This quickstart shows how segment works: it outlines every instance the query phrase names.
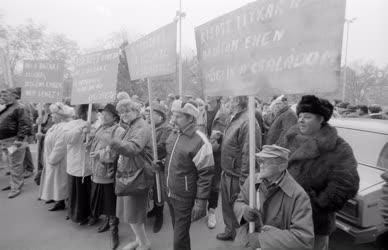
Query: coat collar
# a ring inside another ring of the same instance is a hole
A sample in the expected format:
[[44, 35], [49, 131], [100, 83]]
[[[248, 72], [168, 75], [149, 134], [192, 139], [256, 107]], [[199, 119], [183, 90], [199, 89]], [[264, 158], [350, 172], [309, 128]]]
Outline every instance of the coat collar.
[[287, 111], [288, 111], [289, 107], [287, 104], [286, 106], [280, 109], [275, 115], [274, 121], [275, 120], [281, 115]]
[[301, 134], [298, 125], [294, 125], [296, 126], [291, 127], [285, 136], [286, 145], [291, 151], [289, 161], [296, 160], [312, 159], [319, 156], [323, 153], [334, 149], [338, 138], [337, 130], [333, 127], [329, 125], [326, 125], [320, 129], [320, 131], [313, 137], [307, 137]]
[[188, 136], [191, 137], [196, 133], [196, 125], [193, 121], [193, 123], [191, 123], [185, 128], [181, 131], [180, 132], [180, 133]]
[[[294, 193], [296, 187], [291, 176], [287, 170], [285, 170], [284, 174], [278, 182], [278, 184], [277, 184], [287, 196], [292, 197]], [[260, 185], [262, 182], [262, 180], [258, 178], [257, 178], [259, 173], [256, 173], [256, 186], [257, 188], [259, 183]]]
[[236, 115], [231, 116], [231, 121], [237, 120], [238, 118], [244, 114], [247, 110], [248, 109], [244, 109], [240, 111], [235, 114]]

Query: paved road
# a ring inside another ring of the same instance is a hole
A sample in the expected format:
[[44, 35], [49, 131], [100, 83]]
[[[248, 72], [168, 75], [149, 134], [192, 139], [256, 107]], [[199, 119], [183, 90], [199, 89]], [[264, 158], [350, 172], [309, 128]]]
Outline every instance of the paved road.
[[[23, 193], [18, 197], [12, 200], [7, 199], [7, 192], [0, 192], [0, 250], [68, 250], [72, 249], [83, 250], [105, 250], [110, 249], [109, 232], [101, 234], [96, 233], [97, 226], [81, 226], [65, 220], [65, 211], [53, 212], [46, 211], [52, 205], [47, 205], [43, 202], [37, 200], [38, 188], [30, 177], [26, 182], [23, 188]], [[213, 230], [209, 230], [206, 225], [205, 219], [200, 220], [192, 225], [191, 234], [192, 250], [239, 250], [231, 243], [218, 242], [215, 238], [217, 233], [223, 230], [222, 216], [218, 210], [217, 217], [219, 222], [217, 228]], [[154, 250], [167, 250], [172, 249], [172, 229], [167, 207], [165, 207], [164, 215], [166, 219], [161, 232], [157, 234], [152, 234], [152, 221], [148, 221], [146, 227], [148, 233]], [[372, 250], [377, 249], [372, 245], [355, 246], [351, 243], [351, 239], [341, 232], [337, 232], [333, 237], [330, 249], [347, 249]], [[120, 236], [121, 244], [119, 249], [127, 243], [134, 239], [134, 235], [131, 231], [128, 225], [120, 224]], [[5, 169], [0, 169], [0, 187], [8, 185], [8, 176], [5, 176]]]

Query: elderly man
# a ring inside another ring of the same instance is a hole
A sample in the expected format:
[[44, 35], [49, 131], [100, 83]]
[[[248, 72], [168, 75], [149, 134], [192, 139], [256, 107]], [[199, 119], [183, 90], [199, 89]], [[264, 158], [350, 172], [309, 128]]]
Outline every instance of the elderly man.
[[209, 197], [213, 175], [213, 171], [214, 161], [213, 157], [212, 146], [204, 134], [197, 129], [196, 124], [196, 118], [199, 112], [193, 103], [185, 103], [179, 100], [175, 100], [172, 106], [173, 115], [172, 120], [178, 130], [171, 133], [166, 143], [167, 154], [166, 163], [166, 176], [168, 203], [170, 210], [174, 231], [174, 238], [173, 242], [174, 250], [191, 250], [189, 230], [192, 222], [197, 220], [206, 215], [206, 204]]
[[[260, 165], [260, 172], [256, 174], [256, 202], [257, 208], [253, 208], [249, 207], [249, 180], [246, 181], [235, 203], [234, 208], [238, 221], [242, 225], [247, 225], [247, 222], [255, 222], [256, 229], [254, 233], [248, 234], [248, 242], [245, 244], [251, 249], [261, 248], [263, 250], [270, 249], [285, 250], [293, 249], [297, 250], [306, 249], [312, 249], [314, 240], [314, 231], [312, 215], [312, 210], [309, 197], [302, 187], [297, 183], [287, 171], [289, 150], [275, 145], [266, 145], [261, 152], [257, 154]], [[247, 230], [246, 226], [240, 230]]]
[[[248, 99], [246, 96], [239, 96], [231, 99], [230, 104], [230, 111], [231, 119], [226, 128], [221, 147], [221, 165], [222, 169], [220, 189], [221, 189], [223, 219], [225, 224], [225, 231], [217, 235], [217, 239], [227, 241], [233, 240], [236, 234], [235, 229], [239, 227], [237, 220], [233, 211], [233, 204], [240, 191], [240, 188], [244, 183], [249, 174], [249, 123], [247, 107]], [[256, 148], [261, 149], [261, 140], [262, 136], [261, 129], [256, 121], [255, 136], [256, 134]]]
[[23, 177], [24, 171], [23, 161], [25, 157], [26, 138], [31, 135], [32, 125], [30, 120], [23, 107], [16, 101], [16, 93], [14, 89], [9, 89], [0, 91], [0, 104], [5, 105], [5, 108], [0, 113], [0, 144], [4, 152], [8, 157], [8, 165], [10, 169], [10, 186], [3, 188], [2, 191], [9, 190], [8, 198], [13, 198], [17, 196], [21, 193], [21, 188], [24, 183]]

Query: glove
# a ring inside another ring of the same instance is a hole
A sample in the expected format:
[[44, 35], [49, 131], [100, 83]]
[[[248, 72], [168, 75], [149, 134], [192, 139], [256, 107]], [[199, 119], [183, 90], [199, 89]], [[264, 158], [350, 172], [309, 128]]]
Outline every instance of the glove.
[[206, 215], [206, 202], [208, 201], [201, 199], [196, 199], [195, 202], [192, 212], [191, 219], [192, 222], [196, 221], [200, 219]]
[[260, 244], [259, 240], [258, 233], [249, 233], [248, 236], [248, 243], [249, 241], [248, 245], [250, 249], [256, 250], [256, 249], [261, 247]]
[[260, 213], [258, 209], [256, 208], [252, 208], [248, 206], [245, 207], [243, 214], [243, 218], [248, 222], [256, 222], [260, 217]]

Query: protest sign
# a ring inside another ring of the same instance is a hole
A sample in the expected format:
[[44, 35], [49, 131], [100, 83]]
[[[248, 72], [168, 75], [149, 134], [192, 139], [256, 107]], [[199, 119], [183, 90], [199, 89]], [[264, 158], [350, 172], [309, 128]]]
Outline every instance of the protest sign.
[[109, 50], [100, 51], [80, 56], [76, 59], [76, 63], [71, 98], [71, 103], [73, 104], [103, 103], [114, 101], [116, 93], [117, 79], [119, 59], [119, 49], [111, 49]]
[[25, 60], [23, 66], [23, 74], [24, 82], [22, 88], [22, 93], [21, 98], [23, 102], [38, 103], [53, 103], [58, 101], [62, 101], [63, 95], [64, 62], [56, 60]]
[[198, 56], [201, 72], [207, 95], [222, 95], [226, 96], [243, 95], [257, 95], [328, 92], [336, 89], [339, 83], [339, 77], [345, 6], [345, 1], [331, 0], [260, 0], [249, 4], [197, 27], [195, 31]]
[[176, 40], [177, 35], [176, 22], [173, 22], [149, 34], [129, 45], [126, 49], [126, 53], [131, 80], [135, 80], [143, 78], [171, 74], [176, 72], [176, 59], [177, 55], [176, 50]]

